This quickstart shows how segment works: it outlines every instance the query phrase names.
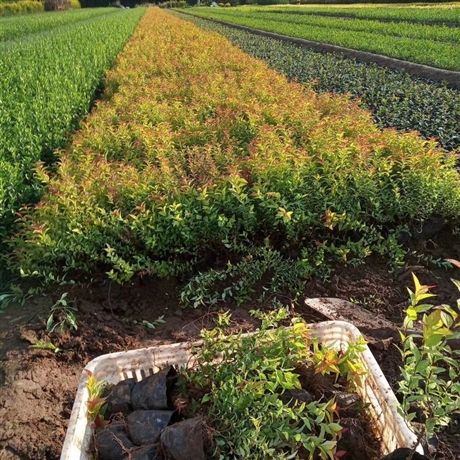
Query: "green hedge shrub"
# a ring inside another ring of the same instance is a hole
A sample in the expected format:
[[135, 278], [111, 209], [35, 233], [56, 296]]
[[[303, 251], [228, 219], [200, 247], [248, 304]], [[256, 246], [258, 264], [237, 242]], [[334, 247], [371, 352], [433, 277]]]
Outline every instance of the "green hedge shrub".
[[44, 5], [42, 2], [29, 0], [24, 0], [26, 1], [22, 1], [7, 3], [0, 3], [0, 16], [4, 16], [25, 14], [43, 12], [44, 10]]

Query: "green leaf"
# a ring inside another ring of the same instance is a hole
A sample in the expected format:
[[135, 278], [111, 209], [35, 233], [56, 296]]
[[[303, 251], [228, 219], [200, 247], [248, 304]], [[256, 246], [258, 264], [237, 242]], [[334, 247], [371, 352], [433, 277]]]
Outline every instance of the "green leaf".
[[47, 331], [51, 331], [53, 327], [54, 323], [54, 319], [53, 315], [50, 315], [47, 321], [46, 326]]
[[433, 435], [434, 429], [436, 425], [437, 422], [435, 418], [427, 418], [426, 422], [425, 423], [425, 427], [426, 437], [429, 438]]
[[425, 346], [429, 347], [433, 347], [439, 344], [443, 340], [444, 336], [443, 334], [435, 333], [434, 333], [427, 338], [425, 342]]

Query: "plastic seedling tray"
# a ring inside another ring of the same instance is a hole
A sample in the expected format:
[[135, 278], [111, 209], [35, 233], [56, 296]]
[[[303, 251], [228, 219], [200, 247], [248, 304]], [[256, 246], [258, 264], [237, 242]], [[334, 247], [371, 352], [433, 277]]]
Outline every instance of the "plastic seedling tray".
[[[396, 398], [374, 357], [367, 347], [360, 356], [367, 373], [359, 377], [357, 383], [357, 391], [365, 402], [370, 404], [368, 408], [378, 435], [381, 437], [382, 455], [386, 455], [399, 447], [413, 447], [417, 439], [405, 420], [398, 412], [399, 403]], [[103, 355], [91, 361], [84, 369], [94, 373], [97, 378], [115, 384], [122, 380], [133, 377], [138, 381], [168, 365], [183, 366], [192, 360], [192, 347], [195, 351], [200, 342], [186, 342]], [[86, 385], [89, 377], [87, 372], [83, 371], [81, 376], [66, 435], [60, 460], [92, 460], [93, 456], [89, 451], [92, 434], [92, 428], [86, 417], [88, 395]], [[309, 325], [313, 335], [319, 338], [322, 343], [345, 349], [348, 343], [356, 341], [361, 334], [357, 328], [351, 324], [343, 321], [327, 321]], [[423, 453], [422, 447], [418, 446], [417, 451]]]

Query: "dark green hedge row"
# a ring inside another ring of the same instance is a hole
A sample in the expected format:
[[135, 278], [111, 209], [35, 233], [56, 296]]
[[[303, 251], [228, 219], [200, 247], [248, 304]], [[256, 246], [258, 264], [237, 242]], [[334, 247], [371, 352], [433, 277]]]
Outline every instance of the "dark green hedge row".
[[380, 127], [393, 127], [399, 130], [416, 130], [427, 138], [436, 138], [445, 149], [452, 150], [460, 146], [460, 92], [441, 84], [414, 77], [404, 72], [399, 72], [381, 67], [375, 64], [364, 63], [336, 54], [315, 52], [303, 47], [274, 39], [255, 35], [192, 16], [176, 13], [204, 29], [216, 31], [225, 36], [250, 55], [264, 60], [274, 69], [284, 74], [290, 79], [305, 83], [314, 82], [315, 89], [322, 92], [350, 93], [353, 97], [361, 99], [363, 106], [371, 110], [374, 119]]

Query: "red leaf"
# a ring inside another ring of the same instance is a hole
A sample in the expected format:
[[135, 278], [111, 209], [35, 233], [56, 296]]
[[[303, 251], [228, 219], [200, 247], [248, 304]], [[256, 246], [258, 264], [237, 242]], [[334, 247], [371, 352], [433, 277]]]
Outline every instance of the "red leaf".
[[454, 259], [446, 259], [444, 260], [450, 263], [454, 266], [458, 268], [460, 268], [460, 262]]

